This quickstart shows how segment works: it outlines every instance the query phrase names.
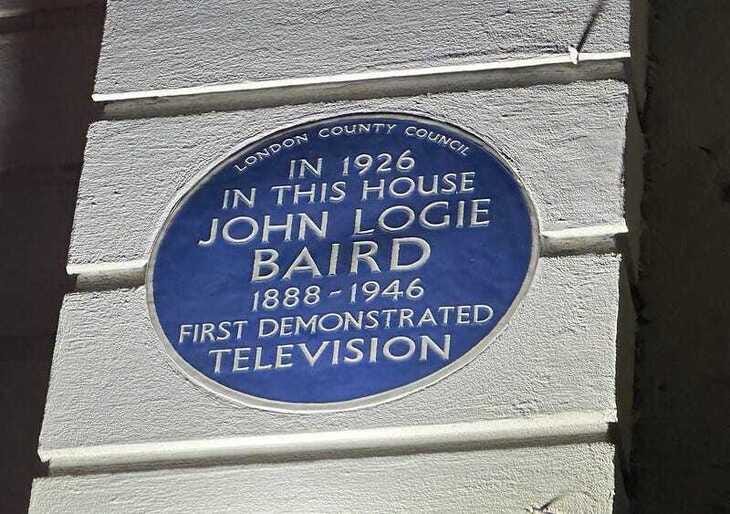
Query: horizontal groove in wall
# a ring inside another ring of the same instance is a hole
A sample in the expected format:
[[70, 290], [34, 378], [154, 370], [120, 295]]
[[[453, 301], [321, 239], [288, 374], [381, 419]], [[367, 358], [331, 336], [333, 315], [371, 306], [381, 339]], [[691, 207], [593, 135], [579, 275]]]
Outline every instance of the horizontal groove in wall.
[[628, 232], [628, 228], [624, 222], [618, 223], [549, 231], [542, 231], [541, 236], [541, 256], [545, 257], [590, 254], [618, 253], [622, 251], [625, 238]]
[[124, 262], [101, 263], [78, 265], [69, 265], [66, 270], [71, 282], [71, 290], [78, 291], [98, 291], [141, 286], [145, 284], [146, 259], [142, 259]]
[[[546, 257], [569, 255], [598, 254], [616, 253], [621, 251], [623, 239], [627, 232], [626, 223], [609, 224], [549, 231], [543, 231], [540, 236], [541, 256]], [[72, 264], [67, 267], [69, 291], [99, 291], [144, 286], [147, 260], [145, 259], [122, 262], [79, 264]]]
[[611, 428], [616, 420], [614, 411], [580, 411], [530, 417], [435, 425], [393, 427], [329, 432], [299, 433], [262, 436], [95, 446], [38, 451], [41, 459], [47, 463], [51, 476], [117, 472], [140, 471], [186, 467], [199, 467], [344, 458], [357, 458], [394, 455], [542, 446], [611, 441]]
[[511, 61], [349, 74], [304, 78], [250, 82], [236, 84], [193, 87], [188, 88], [92, 95], [98, 107], [100, 119], [130, 119], [191, 114], [214, 111], [225, 111], [329, 101], [408, 96], [430, 93], [521, 87], [543, 84], [565, 84], [582, 80], [626, 79], [625, 67], [630, 57], [629, 51], [607, 53], [582, 53], [578, 63], [568, 54]]

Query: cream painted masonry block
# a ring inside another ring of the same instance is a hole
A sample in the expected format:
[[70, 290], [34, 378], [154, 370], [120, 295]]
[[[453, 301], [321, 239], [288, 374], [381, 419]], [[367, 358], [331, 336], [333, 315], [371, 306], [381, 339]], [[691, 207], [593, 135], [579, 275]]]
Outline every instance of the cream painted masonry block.
[[39, 445], [45, 450], [79, 446], [315, 431], [444, 423], [520, 416], [574, 410], [609, 410], [614, 408], [615, 354], [619, 256], [577, 256], [541, 259], [531, 288], [503, 333], [473, 362], [432, 386], [398, 400], [374, 407], [348, 412], [303, 415], [268, 412], [248, 407], [220, 398], [186, 379], [162, 352], [160, 343], [148, 318], [144, 288], [68, 294], [63, 306], [45, 418]]
[[147, 255], [154, 237], [162, 223], [175, 195], [198, 174], [247, 139], [266, 131], [310, 117], [353, 111], [414, 111], [469, 129], [489, 142], [509, 161], [528, 189], [536, 206], [543, 229], [617, 222], [623, 219], [622, 161], [627, 103], [627, 86], [617, 80], [462, 93], [449, 93], [411, 97], [287, 106], [246, 111], [136, 120], [98, 122], [90, 128], [79, 192], [69, 258], [73, 264], [138, 259]]
[[[109, 0], [107, 4], [106, 25], [95, 91], [105, 93], [369, 71], [494, 61], [548, 54], [567, 53], [567, 46], [578, 43], [591, 16], [596, 0], [463, 0], [459, 1], [421, 0], [414, 2], [378, 0], [265, 0], [261, 1], [217, 0], [201, 3], [184, 0], [158, 0], [153, 4], [122, 0]], [[583, 51], [596, 52], [627, 50], [629, 38], [629, 0], [610, 0], [593, 27]]]

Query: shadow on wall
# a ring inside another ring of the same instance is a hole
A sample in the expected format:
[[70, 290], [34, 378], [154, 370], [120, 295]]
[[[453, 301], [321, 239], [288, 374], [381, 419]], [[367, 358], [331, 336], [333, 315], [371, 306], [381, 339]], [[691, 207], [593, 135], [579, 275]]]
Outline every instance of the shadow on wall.
[[725, 0], [650, 0], [648, 93], [643, 119], [647, 143], [644, 196], [641, 204], [643, 221], [639, 290], [642, 303], [637, 344], [636, 419], [633, 457], [635, 512], [643, 514], [725, 513], [730, 511], [730, 106], [728, 58], [730, 54], [730, 3]]
[[0, 504], [3, 512], [26, 512], [33, 477], [45, 474], [37, 455], [37, 444], [44, 408], [50, 365], [60, 306], [65, 288], [65, 263], [87, 130], [92, 111], [90, 99], [99, 52], [104, 13], [102, 2], [82, 4], [83, 0], [51, 0], [39, 1], [9, 0], [0, 7], [0, 237], [2, 252], [0, 264], [0, 411], [3, 415], [0, 432], [3, 448], [0, 463]]

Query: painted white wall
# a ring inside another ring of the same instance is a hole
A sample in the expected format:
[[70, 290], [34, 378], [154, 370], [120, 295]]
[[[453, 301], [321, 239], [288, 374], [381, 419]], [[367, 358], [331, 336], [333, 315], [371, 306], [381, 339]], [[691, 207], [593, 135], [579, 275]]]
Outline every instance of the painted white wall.
[[615, 351], [619, 258], [612, 256], [579, 256], [541, 259], [533, 283], [507, 328], [495, 342], [471, 364], [436, 384], [400, 400], [367, 409], [331, 414], [292, 415], [249, 409], [220, 398], [186, 380], [160, 350], [159, 340], [148, 318], [144, 288], [68, 294], [63, 307], [41, 442], [42, 450], [90, 445], [158, 441], [401, 425], [415, 425], [513, 417], [568, 410], [614, 409]]
[[148, 513], [275, 512], [464, 512], [506, 514], [525, 514], [551, 503], [551, 511], [566, 514], [602, 514], [612, 512], [613, 492], [613, 448], [609, 443], [559, 446], [347, 459], [339, 459], [281, 464], [262, 464], [199, 469], [195, 468], [51, 478], [36, 481], [30, 512]]
[[[51, 477], [35, 482], [32, 512], [239, 511], [395, 511], [524, 512], [553, 502], [554, 512], [612, 512], [615, 454], [604, 422], [587, 437], [578, 430], [559, 440], [521, 435], [507, 447], [456, 448], [445, 444], [386, 453], [377, 445], [353, 452], [290, 456], [273, 462], [247, 461], [244, 449], [234, 464], [204, 453], [193, 463], [182, 458], [193, 440], [218, 441], [234, 436], [248, 438], [327, 431], [333, 440], [351, 440], [352, 430], [421, 427], [444, 424], [444, 439], [458, 424], [530, 420], [547, 431], [554, 421], [543, 416], [587, 412], [613, 413], [615, 406], [615, 356], [620, 258], [613, 247], [591, 248], [587, 242], [594, 226], [623, 222], [622, 170], [628, 92], [620, 72], [585, 73], [579, 82], [556, 67], [537, 68], [528, 83], [454, 82], [452, 92], [440, 81], [437, 93], [430, 94], [427, 82], [418, 94], [389, 97], [386, 89], [344, 88], [336, 101], [301, 95], [290, 106], [286, 94], [287, 80], [311, 76], [340, 84], [339, 74], [504, 61], [499, 77], [509, 77], [514, 59], [560, 53], [579, 40], [594, 2], [358, 2], [237, 2], [221, 0], [206, 5], [170, 0], [153, 4], [110, 0], [96, 89], [105, 103], [116, 101], [107, 94], [138, 90], [138, 102], [90, 128], [68, 262], [103, 271], [121, 277], [111, 290], [95, 291], [95, 282], [65, 297], [39, 453], [50, 461]], [[143, 287], [121, 271], [142, 265], [175, 194], [195, 175], [249, 137], [304, 118], [356, 110], [400, 110], [419, 112], [465, 127], [492, 143], [510, 162], [534, 198], [543, 232], [585, 226], [551, 257], [541, 257], [532, 286], [503, 334], [471, 364], [429, 388], [388, 404], [353, 412], [303, 415], [266, 412], [234, 404], [193, 385], [166, 361], [148, 318]], [[584, 51], [618, 52], [628, 48], [628, 0], [613, 0], [599, 19]], [[217, 108], [208, 85], [279, 79], [265, 107], [245, 104], [246, 87], [238, 89], [239, 104], [219, 104], [224, 112], [200, 112]], [[178, 116], [161, 116], [144, 106], [165, 105], [150, 89], [204, 86], [177, 102]], [[84, 474], [76, 475], [54, 458], [60, 455], [84, 456]], [[139, 443], [151, 443], [170, 456], [145, 469], [150, 447]], [[110, 444], [121, 463], [118, 470], [102, 466]], [[275, 439], [256, 439], [257, 444], [276, 446]]]
[[626, 84], [616, 81], [598, 81], [563, 85], [545, 85], [526, 88], [427, 95], [408, 98], [393, 98], [287, 106], [231, 112], [134, 120], [102, 121], [93, 125], [89, 131], [84, 170], [81, 180], [69, 261], [76, 264], [137, 259], [148, 254], [153, 240], [175, 195], [198, 173], [224, 156], [243, 141], [260, 133], [307, 117], [332, 115], [339, 112], [388, 109], [419, 112], [470, 129], [500, 150], [524, 182], [535, 204], [543, 230], [621, 221], [623, 215], [622, 164], [627, 98]]
[[[107, 18], [96, 88], [97, 92], [106, 93], [345, 73], [383, 69], [406, 69], [425, 66], [486, 62], [565, 52], [568, 45], [578, 43], [595, 4], [595, 0], [463, 0], [459, 1], [421, 0], [412, 2], [381, 0], [268, 0], [260, 1], [218, 0], [202, 3], [179, 0], [157, 1], [154, 6], [123, 0], [109, 0], [107, 4]], [[629, 0], [609, 0], [584, 48], [585, 52], [610, 52], [629, 49]]]

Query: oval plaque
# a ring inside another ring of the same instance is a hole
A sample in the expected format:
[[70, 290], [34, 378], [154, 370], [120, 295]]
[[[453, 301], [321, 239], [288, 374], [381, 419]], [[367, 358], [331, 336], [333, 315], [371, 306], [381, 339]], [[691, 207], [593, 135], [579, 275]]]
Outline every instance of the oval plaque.
[[322, 119], [278, 130], [244, 145], [205, 172], [175, 204], [153, 247], [147, 274], [148, 306], [165, 351], [190, 379], [216, 393], [254, 407], [297, 412], [353, 409], [394, 399], [427, 386], [464, 366], [481, 352], [504, 325], [527, 288], [537, 260], [537, 222], [531, 202], [518, 179], [493, 149], [471, 133], [448, 124], [412, 114], [358, 113]]

